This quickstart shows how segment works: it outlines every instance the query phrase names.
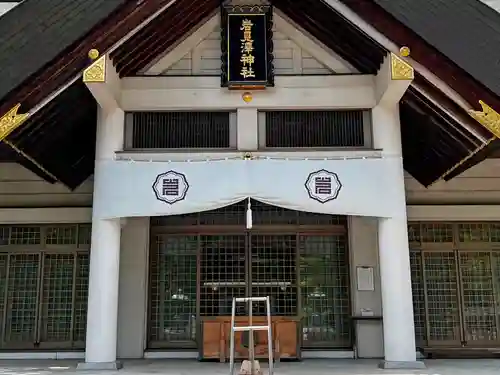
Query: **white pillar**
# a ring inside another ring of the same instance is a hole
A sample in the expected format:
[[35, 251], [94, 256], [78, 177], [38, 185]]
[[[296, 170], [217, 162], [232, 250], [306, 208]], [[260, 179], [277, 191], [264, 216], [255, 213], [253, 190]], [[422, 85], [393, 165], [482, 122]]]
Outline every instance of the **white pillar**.
[[[106, 220], [92, 217], [92, 228], [90, 262], [89, 290], [87, 320], [85, 363], [80, 363], [77, 369], [88, 370], [115, 370], [120, 368], [121, 364], [116, 361], [117, 343], [117, 327], [119, 280], [120, 248], [121, 225], [120, 219]], [[120, 109], [105, 110], [99, 107], [97, 126], [95, 171], [94, 172], [94, 181], [93, 210], [99, 204], [105, 204], [109, 197], [102, 197], [102, 191], [100, 182], [102, 173], [101, 162], [114, 158], [114, 153], [122, 148], [124, 131], [124, 112]]]
[[399, 208], [397, 214], [390, 218], [379, 218], [378, 235], [383, 318], [384, 352], [385, 359], [381, 364], [381, 368], [425, 368], [424, 363], [416, 360], [416, 353], [411, 278], [409, 248], [407, 228], [406, 203], [399, 114], [399, 103], [388, 105], [373, 108], [373, 139], [375, 149], [383, 149], [383, 154], [388, 160], [390, 167], [385, 178], [390, 178], [393, 186], [391, 196], [396, 202]]

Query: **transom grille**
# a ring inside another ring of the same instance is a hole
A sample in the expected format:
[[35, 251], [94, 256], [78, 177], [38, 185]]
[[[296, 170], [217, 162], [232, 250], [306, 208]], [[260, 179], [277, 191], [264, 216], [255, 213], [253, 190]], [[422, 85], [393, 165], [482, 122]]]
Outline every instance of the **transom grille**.
[[83, 348], [85, 339], [88, 289], [90, 226], [82, 225], [33, 226], [0, 226], [0, 301], [1, 347], [5, 349], [44, 349]]
[[368, 147], [366, 140], [365, 119], [369, 118], [365, 111], [274, 111], [272, 112], [265, 112], [265, 147], [272, 148], [322, 148], [351, 147]]
[[[258, 296], [270, 296], [273, 316], [303, 316], [304, 345], [314, 347], [348, 347], [350, 343], [350, 312], [346, 218], [337, 216], [308, 214], [266, 205], [255, 201], [252, 205], [254, 228], [249, 231], [244, 229], [246, 202], [208, 212], [188, 215], [152, 218], [151, 289], [149, 340], [149, 347], [184, 347], [197, 345], [200, 319], [206, 317], [231, 316], [231, 300], [235, 297]], [[254, 316], [265, 315], [265, 308], [260, 304], [253, 304]], [[240, 304], [236, 315], [248, 315], [247, 305]]]
[[409, 238], [413, 248], [411, 257], [413, 296], [415, 315], [415, 325], [417, 341], [420, 345], [450, 347], [500, 347], [500, 340], [498, 332], [500, 328], [500, 296], [497, 291], [500, 290], [500, 242], [500, 227], [498, 223], [409, 223]]
[[125, 149], [223, 149], [231, 147], [230, 112], [136, 112], [127, 114], [126, 127], [126, 140]]

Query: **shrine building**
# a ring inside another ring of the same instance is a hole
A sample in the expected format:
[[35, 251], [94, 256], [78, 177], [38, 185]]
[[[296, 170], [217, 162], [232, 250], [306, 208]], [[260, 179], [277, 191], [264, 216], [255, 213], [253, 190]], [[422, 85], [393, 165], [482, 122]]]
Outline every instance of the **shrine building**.
[[[114, 0], [27, 0], [19, 2], [0, 1], [0, 142], [0, 359], [79, 359], [81, 369], [119, 369], [123, 358], [153, 358], [228, 361], [232, 299], [236, 297], [271, 297], [273, 353], [277, 360], [306, 360], [312, 358], [378, 358], [383, 368], [424, 368], [423, 358], [433, 354], [488, 356], [500, 350], [500, 12], [480, 0]], [[249, 334], [237, 332], [234, 349], [238, 359], [248, 358]], [[254, 348], [257, 358], [267, 358], [267, 332], [255, 333]], [[265, 306], [254, 302], [252, 312], [254, 324], [265, 325]], [[236, 310], [236, 324], [248, 325], [249, 307], [241, 303]]]

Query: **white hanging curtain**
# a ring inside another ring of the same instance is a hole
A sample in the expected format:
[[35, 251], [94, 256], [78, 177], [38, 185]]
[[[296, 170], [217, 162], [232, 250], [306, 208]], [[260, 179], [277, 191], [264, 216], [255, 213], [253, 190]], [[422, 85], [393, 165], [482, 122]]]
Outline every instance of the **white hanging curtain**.
[[[98, 162], [99, 178], [95, 181], [94, 214], [101, 218], [176, 215], [212, 210], [236, 203], [247, 198], [253, 198], [264, 203], [294, 210], [341, 215], [389, 217], [400, 214], [401, 196], [395, 189], [393, 181], [401, 177], [397, 159], [374, 158], [370, 159], [336, 160], [232, 160], [193, 162], [144, 162], [110, 161]], [[252, 212], [249, 201], [247, 211], [247, 227], [252, 227]]]

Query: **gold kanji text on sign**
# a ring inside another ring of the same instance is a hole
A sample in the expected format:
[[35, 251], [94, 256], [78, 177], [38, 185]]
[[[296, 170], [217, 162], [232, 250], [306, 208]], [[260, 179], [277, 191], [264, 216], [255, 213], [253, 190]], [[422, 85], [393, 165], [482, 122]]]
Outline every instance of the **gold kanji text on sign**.
[[253, 65], [255, 61], [255, 57], [253, 53], [254, 49], [253, 45], [254, 41], [252, 37], [252, 28], [254, 25], [252, 21], [246, 18], [242, 20], [242, 24], [239, 30], [243, 31], [243, 38], [241, 41], [241, 55], [240, 62], [242, 63], [241, 68], [240, 74], [244, 79], [251, 78], [255, 78], [255, 73], [253, 69]]

